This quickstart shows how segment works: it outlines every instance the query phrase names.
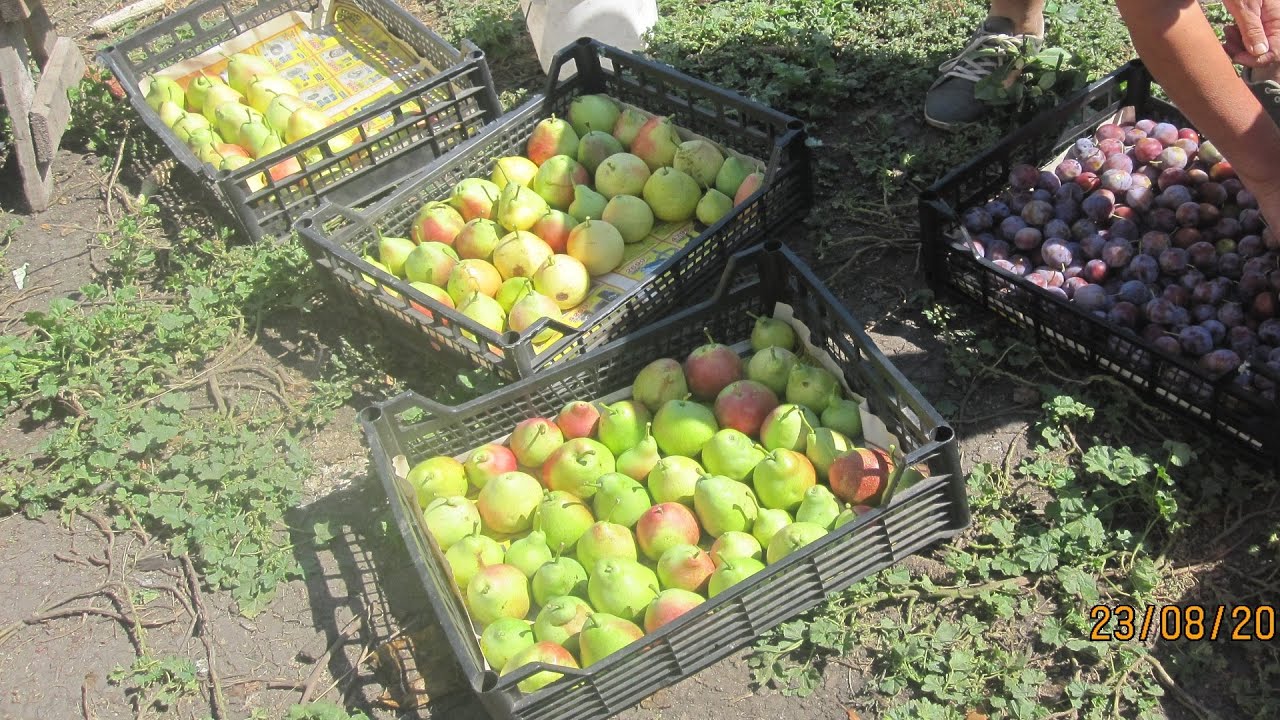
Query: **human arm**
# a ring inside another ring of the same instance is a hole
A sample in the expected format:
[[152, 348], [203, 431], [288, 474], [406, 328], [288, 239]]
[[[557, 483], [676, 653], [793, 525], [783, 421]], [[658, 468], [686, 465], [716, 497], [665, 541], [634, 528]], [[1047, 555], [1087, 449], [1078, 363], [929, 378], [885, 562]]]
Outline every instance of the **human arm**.
[[1117, 0], [1117, 6], [1127, 26], [1139, 56], [1173, 101], [1202, 134], [1210, 138], [1232, 165], [1243, 182], [1257, 198], [1262, 215], [1270, 222], [1280, 223], [1280, 129], [1266, 113], [1261, 104], [1238, 75], [1196, 0]]

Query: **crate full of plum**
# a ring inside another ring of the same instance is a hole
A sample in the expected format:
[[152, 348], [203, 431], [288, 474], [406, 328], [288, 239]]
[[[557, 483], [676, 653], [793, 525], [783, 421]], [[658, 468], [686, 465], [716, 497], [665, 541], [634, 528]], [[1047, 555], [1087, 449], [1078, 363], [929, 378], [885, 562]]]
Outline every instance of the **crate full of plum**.
[[1154, 400], [1186, 412], [1269, 456], [1280, 454], [1272, 432], [1280, 370], [1280, 239], [1265, 225], [1256, 201], [1210, 138], [1201, 136], [1173, 107], [1150, 96], [1150, 77], [1137, 61], [1097, 83], [1061, 107], [1050, 111], [937, 184], [921, 198], [922, 232], [928, 249], [930, 282], [956, 290], [1021, 325], [1035, 329], [1041, 339], [1111, 371]]

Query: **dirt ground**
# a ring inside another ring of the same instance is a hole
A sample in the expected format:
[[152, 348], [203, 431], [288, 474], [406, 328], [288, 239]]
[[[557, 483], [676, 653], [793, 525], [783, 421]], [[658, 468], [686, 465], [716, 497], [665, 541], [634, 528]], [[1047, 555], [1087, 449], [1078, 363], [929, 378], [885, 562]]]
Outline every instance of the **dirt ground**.
[[[265, 717], [282, 717], [286, 707], [304, 698], [324, 698], [365, 708], [372, 716], [458, 720], [485, 717], [460, 680], [423, 600], [417, 578], [390, 519], [385, 497], [370, 466], [352, 406], [307, 443], [319, 470], [307, 483], [308, 498], [287, 520], [299, 537], [295, 552], [305, 577], [283, 585], [267, 611], [251, 620], [235, 615], [225, 594], [205, 594], [219, 672], [230, 716], [241, 719], [257, 709]], [[120, 535], [111, 546], [116, 562], [105, 568], [106, 535], [86, 520], [64, 526], [54, 518], [0, 517], [0, 628], [29, 617], [54, 600], [112, 582], [121, 567], [134, 585], [153, 589], [163, 597], [149, 605], [143, 619], [161, 620], [178, 613], [182, 620], [147, 632], [144, 640], [155, 654], [190, 655], [203, 676], [206, 655], [178, 604], [162, 588], [183, 582], [183, 572], [133, 536]], [[22, 628], [0, 646], [0, 718], [19, 720], [42, 718], [130, 718], [136, 714], [122, 688], [108, 681], [112, 668], [133, 663], [137, 649], [129, 633], [111, 618], [71, 614], [66, 618]], [[49, 211], [21, 218], [4, 254], [6, 271], [0, 279], [0, 306], [11, 301], [10, 317], [69, 295], [90, 278], [97, 233], [109, 225], [104, 212], [104, 179], [97, 157], [63, 149], [56, 160], [57, 198]], [[867, 678], [856, 663], [830, 665], [824, 685], [809, 698], [790, 698], [768, 690], [753, 691], [743, 651], [621, 713], [626, 720], [706, 718], [845, 718]], [[896, 279], [842, 284], [835, 288], [870, 326], [881, 348], [930, 400], [938, 400], [947, 378], [938, 340], [915, 323], [897, 317], [905, 300], [924, 285], [910, 255], [883, 257], [881, 267], [860, 277]], [[959, 428], [962, 463], [999, 462], [1012, 445], [1024, 447], [1027, 416], [1016, 412]], [[122, 2], [50, 2], [52, 16], [65, 29], [81, 28]], [[39, 438], [24, 434], [11, 418], [0, 424], [0, 445], [12, 449], [30, 447]], [[989, 387], [969, 411], [971, 418], [991, 413], [1009, 402], [998, 387]], [[314, 359], [312, 349], [301, 345], [276, 363], [295, 369]], [[386, 703], [424, 695], [433, 700], [429, 708], [392, 710]], [[170, 716], [202, 718], [209, 714], [202, 697]], [[326, 522], [334, 539], [318, 547], [307, 530]], [[377, 653], [378, 648], [403, 649], [407, 637], [419, 648], [416, 670], [409, 652]], [[18, 292], [7, 271], [26, 266], [26, 291]], [[0, 186], [0, 205], [15, 211], [11, 186]], [[78, 33], [87, 54], [104, 42]], [[836, 268], [815, 259], [816, 270], [825, 277]]]

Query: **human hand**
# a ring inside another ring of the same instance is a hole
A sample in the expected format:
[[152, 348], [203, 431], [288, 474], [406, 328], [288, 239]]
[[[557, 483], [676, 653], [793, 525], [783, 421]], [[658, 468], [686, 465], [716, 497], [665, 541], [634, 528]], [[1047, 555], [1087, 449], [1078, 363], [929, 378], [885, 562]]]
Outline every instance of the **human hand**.
[[1280, 0], [1223, 0], [1223, 4], [1237, 22], [1225, 29], [1226, 39], [1224, 49], [1234, 62], [1250, 67], [1257, 67], [1273, 63], [1280, 59]]

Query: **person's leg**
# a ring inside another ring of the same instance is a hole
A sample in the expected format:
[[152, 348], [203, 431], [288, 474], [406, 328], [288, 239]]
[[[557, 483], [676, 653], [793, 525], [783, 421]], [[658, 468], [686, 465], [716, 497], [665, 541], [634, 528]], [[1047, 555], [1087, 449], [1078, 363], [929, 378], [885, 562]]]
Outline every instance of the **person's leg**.
[[[1007, 54], [1023, 43], [1032, 43], [1038, 46], [1042, 41], [1044, 29], [1044, 0], [991, 0], [988, 17], [960, 53], [938, 67], [941, 75], [929, 90], [925, 99], [925, 119], [931, 125], [948, 129], [978, 120], [987, 112], [987, 106], [973, 95], [977, 83], [1002, 64]], [[977, 56], [984, 51], [995, 50], [995, 55]]]

